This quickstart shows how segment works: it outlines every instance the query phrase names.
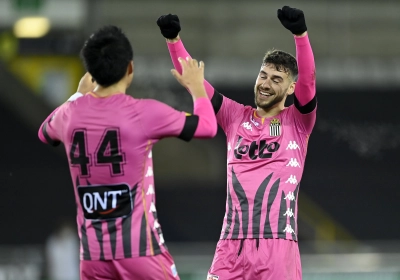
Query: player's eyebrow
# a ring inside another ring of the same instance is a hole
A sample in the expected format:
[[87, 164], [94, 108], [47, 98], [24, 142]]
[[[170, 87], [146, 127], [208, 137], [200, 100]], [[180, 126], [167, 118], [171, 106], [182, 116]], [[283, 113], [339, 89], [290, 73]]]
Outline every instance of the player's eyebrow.
[[[271, 75], [271, 79], [278, 79], [282, 81], [283, 81], [283, 77], [276, 75]], [[260, 73], [260, 74], [267, 75], [268, 77], [268, 75], [265, 71], [261, 70]]]

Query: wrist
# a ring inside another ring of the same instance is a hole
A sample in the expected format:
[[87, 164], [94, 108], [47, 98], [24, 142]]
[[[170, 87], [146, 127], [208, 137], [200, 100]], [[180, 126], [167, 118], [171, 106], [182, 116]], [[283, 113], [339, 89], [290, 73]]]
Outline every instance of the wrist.
[[204, 85], [202, 82], [201, 84], [199, 83], [200, 84], [195, 84], [188, 86], [188, 90], [191, 92], [194, 97], [198, 98], [203, 97], [207, 97], [207, 94], [204, 87]]
[[172, 39], [166, 38], [166, 41], [169, 43], [175, 43], [179, 41], [180, 40], [180, 36], [178, 35], [177, 37]]
[[192, 91], [199, 91], [203, 89], [204, 89], [204, 84], [202, 83], [195, 83], [188, 85], [188, 89], [190, 89]]
[[304, 32], [300, 34], [294, 34], [294, 36], [299, 38], [304, 37], [308, 34], [306, 30], [305, 32]]

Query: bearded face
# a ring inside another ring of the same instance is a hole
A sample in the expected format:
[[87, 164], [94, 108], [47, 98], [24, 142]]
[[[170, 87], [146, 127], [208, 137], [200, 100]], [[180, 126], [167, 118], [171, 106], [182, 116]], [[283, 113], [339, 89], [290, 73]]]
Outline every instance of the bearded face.
[[254, 89], [255, 97], [255, 103], [258, 108], [262, 108], [265, 112], [285, 101], [287, 95], [293, 93], [294, 88], [290, 79], [287, 73], [280, 71], [276, 70], [275, 66], [270, 64], [266, 64], [261, 66], [260, 72], [257, 78]]

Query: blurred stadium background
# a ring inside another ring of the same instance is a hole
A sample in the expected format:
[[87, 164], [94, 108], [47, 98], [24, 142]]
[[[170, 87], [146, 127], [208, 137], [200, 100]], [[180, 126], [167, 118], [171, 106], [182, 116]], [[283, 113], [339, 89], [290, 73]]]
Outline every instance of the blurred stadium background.
[[[79, 80], [84, 72], [78, 54], [85, 39], [100, 26], [111, 23], [122, 27], [132, 42], [135, 53], [135, 80], [128, 92], [136, 97], [151, 97], [165, 102], [178, 109], [192, 111], [190, 97], [170, 75], [171, 64], [165, 42], [155, 23], [160, 14], [174, 13], [179, 15], [183, 29], [181, 35], [188, 50], [194, 57], [205, 61], [207, 79], [223, 94], [245, 104], [253, 105], [253, 87], [263, 55], [268, 49], [275, 48], [295, 53], [295, 46], [291, 34], [281, 26], [275, 11], [286, 4], [304, 10], [317, 67], [318, 120], [311, 140], [299, 198], [299, 236], [304, 279], [400, 279], [400, 222], [399, 218], [400, 180], [400, 119], [397, 108], [400, 97], [400, 1], [328, 0], [249, 1], [173, 0], [0, 0], [0, 115], [1, 119], [0, 172], [0, 280], [51, 279], [50, 272], [58, 267], [57, 258], [60, 249], [62, 268], [74, 271], [78, 264], [67, 260], [70, 254], [76, 259], [75, 204], [63, 146], [55, 149], [39, 143], [37, 129], [44, 118], [75, 91]], [[166, 241], [174, 257], [182, 280], [205, 279], [221, 228], [225, 208], [226, 158], [225, 136], [220, 132], [214, 140], [185, 142], [173, 139], [162, 140], [154, 149], [158, 210]], [[74, 231], [72, 237], [68, 233], [68, 227]]]

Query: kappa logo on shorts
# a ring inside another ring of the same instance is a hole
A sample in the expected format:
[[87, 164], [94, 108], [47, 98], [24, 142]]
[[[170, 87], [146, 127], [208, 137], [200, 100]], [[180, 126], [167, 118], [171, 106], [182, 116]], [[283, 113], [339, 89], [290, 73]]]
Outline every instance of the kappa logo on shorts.
[[218, 280], [219, 278], [219, 276], [211, 274], [208, 274], [207, 279], [208, 280]]
[[175, 264], [172, 264], [170, 268], [171, 268], [171, 270], [173, 277], [176, 277], [178, 275], [177, 270]]

